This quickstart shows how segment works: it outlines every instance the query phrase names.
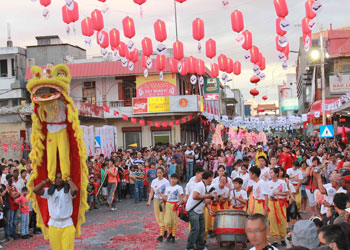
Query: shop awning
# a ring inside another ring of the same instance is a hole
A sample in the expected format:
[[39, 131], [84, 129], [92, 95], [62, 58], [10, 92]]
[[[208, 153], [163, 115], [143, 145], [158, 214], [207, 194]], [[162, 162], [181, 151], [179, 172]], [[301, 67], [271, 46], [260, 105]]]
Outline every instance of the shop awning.
[[[309, 120], [311, 120], [315, 117], [315, 113], [320, 112], [320, 116], [322, 116], [322, 100], [317, 100], [312, 104], [310, 109], [308, 115]], [[326, 99], [325, 102], [326, 104], [330, 104], [333, 103], [339, 99], [340, 98], [334, 98], [330, 99]], [[326, 115], [330, 114], [331, 113], [330, 111], [326, 111]]]

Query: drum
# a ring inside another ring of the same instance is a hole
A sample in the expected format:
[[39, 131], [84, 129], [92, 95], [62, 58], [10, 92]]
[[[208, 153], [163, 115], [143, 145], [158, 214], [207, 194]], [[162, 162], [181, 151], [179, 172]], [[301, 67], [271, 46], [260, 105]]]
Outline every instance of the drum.
[[218, 243], [231, 243], [233, 242], [246, 243], [247, 237], [245, 233], [245, 228], [248, 215], [245, 211], [237, 210], [220, 210], [215, 213], [214, 229], [214, 233], [216, 237]]

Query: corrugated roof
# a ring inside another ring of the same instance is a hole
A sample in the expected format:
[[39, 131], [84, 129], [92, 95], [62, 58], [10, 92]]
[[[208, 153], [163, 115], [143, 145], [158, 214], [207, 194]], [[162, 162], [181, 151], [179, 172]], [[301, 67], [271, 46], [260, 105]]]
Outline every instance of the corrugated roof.
[[[145, 69], [142, 65], [141, 60], [135, 63], [133, 71], [129, 71], [128, 67], [123, 67], [121, 61], [103, 62], [94, 62], [75, 64], [68, 64], [72, 78], [81, 78], [115, 76], [138, 75], [143, 75]], [[152, 68], [148, 70], [150, 74], [160, 73], [156, 68], [156, 64], [155, 59], [153, 59]], [[32, 75], [29, 66], [26, 70], [26, 74], [25, 79], [28, 80], [32, 78]], [[163, 72], [168, 73], [170, 72], [169, 65], [169, 57], [166, 61], [166, 66]], [[210, 71], [206, 68], [206, 74], [210, 75]]]

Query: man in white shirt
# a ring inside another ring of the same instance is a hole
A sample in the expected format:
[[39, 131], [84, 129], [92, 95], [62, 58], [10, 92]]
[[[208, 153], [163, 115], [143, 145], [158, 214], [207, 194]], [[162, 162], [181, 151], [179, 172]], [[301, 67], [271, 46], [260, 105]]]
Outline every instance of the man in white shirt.
[[[202, 182], [197, 183], [194, 187], [190, 195], [186, 204], [186, 210], [188, 211], [191, 228], [187, 243], [187, 250], [194, 249], [194, 244], [196, 244], [196, 249], [201, 250], [206, 249], [204, 244], [205, 228], [205, 220], [203, 212], [205, 205], [211, 203], [211, 194], [208, 194], [206, 188], [208, 186], [210, 186], [213, 178], [211, 172], [208, 171], [203, 173], [202, 178]], [[211, 210], [209, 210], [210, 214], [213, 215]]]
[[64, 249], [67, 250], [74, 250], [75, 227], [73, 223], [72, 217], [73, 209], [73, 200], [78, 191], [78, 187], [74, 183], [68, 176], [67, 181], [69, 185], [70, 190], [64, 189], [64, 183], [62, 179], [62, 175], [59, 171], [57, 174], [56, 172], [55, 185], [56, 188], [51, 196], [49, 193], [49, 188], [45, 188], [43, 187], [50, 183], [50, 179], [47, 179], [38, 184], [34, 189], [34, 193], [41, 196], [42, 198], [47, 199], [48, 204], [48, 208], [50, 219], [48, 223], [49, 229], [49, 239], [51, 247], [54, 250]]
[[259, 167], [254, 166], [250, 168], [250, 177], [253, 182], [253, 189], [252, 189], [254, 201], [253, 206], [250, 212], [253, 213], [257, 213], [264, 214], [266, 217], [268, 214], [268, 198], [269, 190], [268, 192], [267, 182], [264, 181], [260, 179], [259, 178], [261, 172]]

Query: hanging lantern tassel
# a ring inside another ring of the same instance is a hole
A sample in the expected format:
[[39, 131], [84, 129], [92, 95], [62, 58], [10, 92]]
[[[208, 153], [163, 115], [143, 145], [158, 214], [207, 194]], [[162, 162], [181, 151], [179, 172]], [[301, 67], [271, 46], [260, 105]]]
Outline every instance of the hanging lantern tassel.
[[44, 8], [42, 14], [46, 20], [49, 18], [49, 14], [50, 14], [48, 9], [46, 8]]
[[163, 80], [164, 78], [164, 76], [163, 71], [160, 71], [160, 80]]
[[200, 40], [198, 43], [198, 53], [201, 53], [202, 48]]
[[71, 25], [67, 24], [66, 29], [66, 33], [69, 37], [70, 33], [70, 29], [71, 31], [70, 27], [70, 26]]
[[142, 19], [143, 15], [143, 9], [141, 4], [140, 6], [140, 16]]

